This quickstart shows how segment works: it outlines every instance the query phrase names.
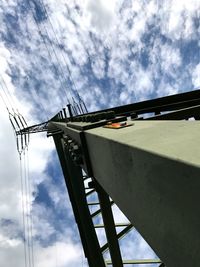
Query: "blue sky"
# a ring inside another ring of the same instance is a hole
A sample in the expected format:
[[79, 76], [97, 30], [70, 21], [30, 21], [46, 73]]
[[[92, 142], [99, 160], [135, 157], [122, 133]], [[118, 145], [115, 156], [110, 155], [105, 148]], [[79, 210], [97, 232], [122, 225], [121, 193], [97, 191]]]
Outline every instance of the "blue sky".
[[[20, 111], [26, 118], [29, 125], [43, 121], [51, 117], [58, 111], [67, 104], [67, 99], [71, 100], [71, 96], [76, 97], [76, 89], [85, 102], [89, 111], [130, 103], [200, 88], [200, 0], [165, 0], [161, 1], [155, 0], [114, 0], [110, 1], [102, 0], [2, 0], [0, 4], [0, 89], [1, 95], [9, 108], [12, 108], [8, 97], [12, 96], [12, 105]], [[52, 140], [46, 138], [45, 134], [32, 135], [29, 150], [29, 158], [31, 186], [30, 204], [33, 208], [35, 251], [35, 267], [40, 266], [46, 267], [79, 266], [84, 263], [80, 243], [58, 161]], [[1, 125], [0, 140], [1, 144], [0, 155], [0, 204], [0, 265], [8, 267], [23, 267], [22, 221], [20, 203], [20, 185], [19, 160], [13, 133], [4, 104], [0, 97], [0, 117]], [[137, 256], [153, 255], [144, 242], [138, 240]], [[126, 256], [134, 257], [129, 238], [126, 242]], [[123, 215], [116, 211], [118, 218]]]

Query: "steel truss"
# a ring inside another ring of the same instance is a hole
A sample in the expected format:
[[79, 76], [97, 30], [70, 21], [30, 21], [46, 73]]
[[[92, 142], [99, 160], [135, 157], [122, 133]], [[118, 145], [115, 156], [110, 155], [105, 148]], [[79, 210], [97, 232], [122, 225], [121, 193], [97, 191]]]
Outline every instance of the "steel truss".
[[[121, 238], [131, 230], [134, 229], [132, 224], [115, 224], [111, 207], [114, 203], [111, 199], [107, 192], [107, 188], [101, 186], [94, 175], [85, 135], [85, 131], [111, 124], [117, 123], [121, 126], [128, 126], [130, 121], [147, 120], [188, 120], [189, 118], [200, 119], [200, 90], [194, 91], [132, 104], [89, 113], [82, 115], [67, 117], [62, 111], [46, 124], [46, 121], [43, 129], [48, 131], [47, 136], [53, 136], [56, 147], [62, 168], [72, 207], [80, 235], [85, 255], [88, 260], [89, 267], [111, 266], [118, 267], [133, 264], [156, 264], [163, 267], [166, 266], [158, 259], [128, 260], [122, 259], [119, 243], [119, 239]], [[98, 236], [95, 229], [104, 228], [108, 242], [101, 247], [98, 240]], [[37, 125], [22, 130], [17, 133], [21, 135], [28, 132], [37, 132]], [[93, 217], [102, 214], [103, 224], [94, 224]], [[96, 193], [98, 197], [98, 202], [88, 202], [88, 196]], [[98, 206], [100, 207], [93, 213], [90, 212], [90, 206]], [[103, 255], [108, 249], [110, 254], [110, 259], [105, 259]], [[88, 190], [85, 182], [88, 178], [91, 180]], [[124, 227], [117, 235], [116, 227]], [[38, 132], [42, 129], [39, 124]], [[126, 211], [122, 210], [126, 214]]]
[[[158, 259], [125, 260], [121, 256], [119, 241], [121, 239], [132, 230], [135, 230], [131, 223], [121, 223], [115, 224], [111, 207], [114, 203], [105, 191], [97, 182], [94, 178], [83, 175], [82, 169], [73, 161], [70, 150], [74, 144], [70, 138], [65, 134], [53, 135], [56, 147], [63, 171], [74, 215], [79, 231], [85, 255], [88, 260], [88, 263], [90, 267], [96, 266], [100, 267], [111, 265], [117, 267], [121, 267], [125, 265], [136, 264], [159, 264], [162, 262]], [[100, 246], [98, 239], [98, 235], [96, 230], [100, 228], [104, 228], [106, 233], [107, 241], [104, 245]], [[93, 220], [96, 217], [102, 214], [103, 224], [95, 224]], [[88, 197], [96, 193], [98, 197], [98, 202], [89, 202]], [[94, 206], [99, 207], [96, 211], [92, 213], [89, 207]], [[109, 250], [111, 259], [105, 259], [104, 255]], [[116, 227], [123, 228], [117, 234]], [[86, 180], [93, 180], [88, 183], [89, 187], [85, 183]]]

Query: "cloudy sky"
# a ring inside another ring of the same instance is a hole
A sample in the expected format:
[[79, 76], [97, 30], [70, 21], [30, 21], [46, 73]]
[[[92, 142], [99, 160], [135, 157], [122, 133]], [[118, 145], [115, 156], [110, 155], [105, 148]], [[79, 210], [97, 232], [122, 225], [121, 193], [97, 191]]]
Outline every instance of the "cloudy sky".
[[[44, 267], [87, 266], [84, 258], [58, 161], [52, 140], [46, 138], [45, 134], [39, 134], [31, 136], [29, 151], [23, 158], [22, 163], [23, 178], [30, 177], [29, 197], [22, 200], [20, 176], [20, 163], [13, 131], [8, 116], [6, 105], [11, 113], [19, 111], [26, 119], [29, 125], [47, 120], [74, 98], [75, 100], [78, 92], [85, 102], [89, 111], [130, 103], [200, 88], [200, 0], [162, 0], [123, 0], [4, 0], [0, 0], [0, 120], [1, 124], [0, 141], [0, 266], [11, 267], [24, 267], [23, 226], [22, 203], [32, 211], [32, 231], [34, 246], [34, 263], [26, 266], [31, 267]], [[127, 258], [146, 258], [156, 256], [136, 234], [121, 243], [123, 254]], [[118, 219], [126, 220], [116, 211]], [[130, 244], [135, 239], [135, 245]]]

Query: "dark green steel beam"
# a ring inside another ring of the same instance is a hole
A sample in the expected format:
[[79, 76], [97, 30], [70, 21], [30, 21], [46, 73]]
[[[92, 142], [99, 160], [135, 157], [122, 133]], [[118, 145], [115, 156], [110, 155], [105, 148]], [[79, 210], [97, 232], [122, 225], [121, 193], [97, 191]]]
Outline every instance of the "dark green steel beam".
[[[163, 97], [158, 98], [130, 104], [111, 108], [103, 110], [100, 112], [115, 111], [116, 114], [120, 115], [127, 114], [132, 112], [136, 112], [139, 115], [148, 112], [164, 112], [176, 110], [180, 109], [184, 109], [188, 107], [197, 106], [195, 105], [200, 105], [200, 90], [194, 90], [196, 91], [191, 91]], [[96, 112], [90, 112], [92, 113], [88, 113], [88, 114], [92, 114]]]
[[54, 136], [54, 140], [60, 161], [65, 179], [74, 214], [76, 220], [84, 250], [86, 256], [90, 267], [97, 267], [95, 266], [105, 267], [104, 260], [100, 248], [97, 236], [92, 221], [87, 203], [86, 198], [83, 179], [82, 172], [81, 168], [77, 166], [73, 163], [69, 154], [65, 146], [61, 135], [57, 136]]
[[179, 120], [188, 119], [192, 117], [198, 117], [199, 119], [200, 109], [200, 105], [196, 106], [195, 106], [187, 108], [174, 111], [164, 114], [163, 114], [148, 118], [145, 120]]
[[[156, 113], [172, 111], [200, 105], [200, 90], [194, 90], [196, 91], [191, 91], [163, 97], [155, 99], [149, 100], [117, 107], [109, 108], [110, 109], [101, 110], [101, 112], [105, 112], [114, 111], [116, 115], [127, 115], [132, 113], [136, 113], [137, 115], [141, 115], [145, 113]], [[40, 124], [31, 126], [23, 129], [17, 132], [17, 135], [28, 133], [34, 133], [42, 131], [48, 131], [48, 136], [56, 134], [49, 124], [52, 121], [56, 122], [60, 121], [61, 122], [65, 122], [69, 120], [69, 118], [59, 119], [58, 114], [52, 118], [48, 121]], [[91, 115], [97, 112], [92, 112], [90, 113], [86, 113]], [[70, 118], [73, 119], [73, 117]]]
[[[135, 228], [130, 224], [131, 225], [126, 226], [123, 230], [118, 233], [117, 236], [118, 240], [122, 239], [125, 235], [133, 229]], [[104, 253], [108, 250], [109, 246], [108, 243], [105, 243], [101, 248], [102, 253]]]
[[[97, 210], [91, 214], [92, 219], [93, 218], [100, 214], [102, 212], [101, 208]], [[113, 205], [114, 203], [114, 201], [110, 201], [110, 204]]]
[[123, 267], [122, 259], [119, 244], [115, 227], [115, 223], [114, 220], [111, 206], [112, 206], [109, 196], [107, 194], [100, 185], [96, 182], [95, 183], [95, 187], [98, 194], [102, 216], [104, 224], [105, 231], [108, 243], [110, 255], [112, 260], [112, 265], [115, 267]]
[[[115, 227], [123, 227], [128, 226], [131, 224], [129, 223], [115, 223]], [[104, 228], [104, 224], [97, 224], [93, 226], [96, 228]]]
[[101, 203], [97, 202], [88, 202], [88, 205], [91, 206], [99, 205]]
[[[150, 265], [155, 264], [159, 264], [162, 262], [158, 259], [143, 259], [141, 260], [124, 260], [123, 263], [125, 265], [134, 265], [136, 264], [139, 265], [137, 264], [141, 265], [152, 264]], [[108, 260], [105, 261], [107, 265], [112, 265], [112, 261]]]
[[95, 189], [91, 189], [91, 190], [85, 193], [87, 197], [88, 196], [92, 194], [92, 193], [96, 192]]

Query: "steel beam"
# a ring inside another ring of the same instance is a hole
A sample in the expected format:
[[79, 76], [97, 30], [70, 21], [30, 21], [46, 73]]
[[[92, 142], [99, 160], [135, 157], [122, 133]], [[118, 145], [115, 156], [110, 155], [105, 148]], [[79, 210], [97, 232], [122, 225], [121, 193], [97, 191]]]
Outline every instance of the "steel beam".
[[199, 207], [200, 199], [200, 137], [200, 122], [196, 121], [135, 121], [133, 126], [120, 129], [108, 129], [101, 127], [85, 131], [85, 135], [94, 177], [110, 196], [130, 221], [142, 235], [151, 246], [166, 265], [172, 267], [186, 267], [188, 266], [199, 267], [200, 257], [199, 251], [200, 243], [200, 211]]
[[[157, 113], [171, 111], [181, 109], [198, 105], [200, 105], [200, 90], [194, 90], [196, 91], [191, 91], [177, 94], [158, 98], [130, 104], [111, 108], [103, 110], [100, 112], [114, 111], [116, 114], [121, 115], [126, 115], [132, 113], [130, 112], [135, 112], [139, 115], [144, 113], [155, 112]], [[88, 113], [88, 114], [92, 114], [96, 112], [90, 112], [92, 113]]]
[[60, 161], [65, 179], [66, 184], [68, 191], [74, 214], [76, 220], [84, 250], [86, 256], [90, 267], [97, 267], [95, 266], [105, 267], [104, 260], [100, 248], [98, 240], [93, 224], [90, 214], [86, 199], [83, 177], [81, 168], [75, 165], [71, 159], [70, 155], [65, 147], [62, 137], [62, 135], [54, 136], [54, 140]]
[[191, 107], [183, 109], [182, 109], [167, 113], [154, 116], [155, 117], [146, 118], [146, 120], [179, 120], [188, 119], [192, 117], [198, 118], [199, 120], [200, 109], [200, 105]]
[[[91, 217], [94, 218], [102, 212], [101, 208], [97, 210], [91, 214]], [[110, 205], [113, 205], [115, 203], [112, 201], [111, 200]]]
[[[101, 112], [105, 112], [114, 111], [117, 116], [122, 115], [130, 116], [131, 114], [135, 113], [136, 117], [143, 114], [148, 113], [154, 113], [158, 115], [162, 112], [166, 112], [179, 110], [200, 105], [200, 90], [194, 90], [196, 91], [191, 91], [174, 95], [159, 98], [140, 102], [112, 108], [101, 110]], [[59, 122], [75, 121], [71, 110], [71, 106], [69, 103], [68, 107], [70, 115], [70, 119], [66, 117], [66, 111], [64, 119], [59, 119], [58, 114], [52, 118], [48, 121], [41, 124], [35, 125], [28, 127], [16, 132], [17, 135], [29, 133], [33, 133], [43, 131], [48, 131], [48, 136], [51, 136], [53, 131], [48, 123], [53, 121], [56, 122], [61, 121]], [[91, 115], [97, 112], [91, 112], [86, 115]], [[79, 115], [75, 117], [79, 117], [83, 115]]]
[[115, 224], [112, 211], [112, 205], [109, 196], [99, 184], [95, 183], [95, 187], [98, 194], [100, 205], [106, 235], [108, 243], [110, 255], [112, 260], [112, 265], [115, 267], [123, 267], [122, 259], [119, 244], [117, 235], [115, 227]]
[[99, 202], [88, 202], [88, 206], [94, 206], [99, 205]]
[[92, 193], [96, 192], [95, 189], [91, 189], [91, 190], [85, 193], [87, 197], [88, 196], [92, 194]]
[[[141, 260], [124, 260], [123, 263], [125, 265], [139, 265], [137, 264], [141, 265], [152, 264], [150, 265], [155, 264], [159, 264], [162, 262], [158, 259], [143, 259]], [[107, 265], [112, 265], [112, 262], [109, 260], [107, 260], [105, 261]]]
[[[123, 227], [128, 226], [131, 224], [129, 223], [117, 223], [116, 222], [115, 227]], [[104, 224], [97, 224], [93, 226], [96, 228], [104, 228]]]
[[[122, 231], [120, 231], [117, 235], [118, 240], [120, 240], [127, 234], [132, 230], [135, 228], [130, 224], [129, 225], [125, 227]], [[104, 253], [108, 250], [109, 246], [108, 243], [105, 243], [101, 248], [102, 253]]]

